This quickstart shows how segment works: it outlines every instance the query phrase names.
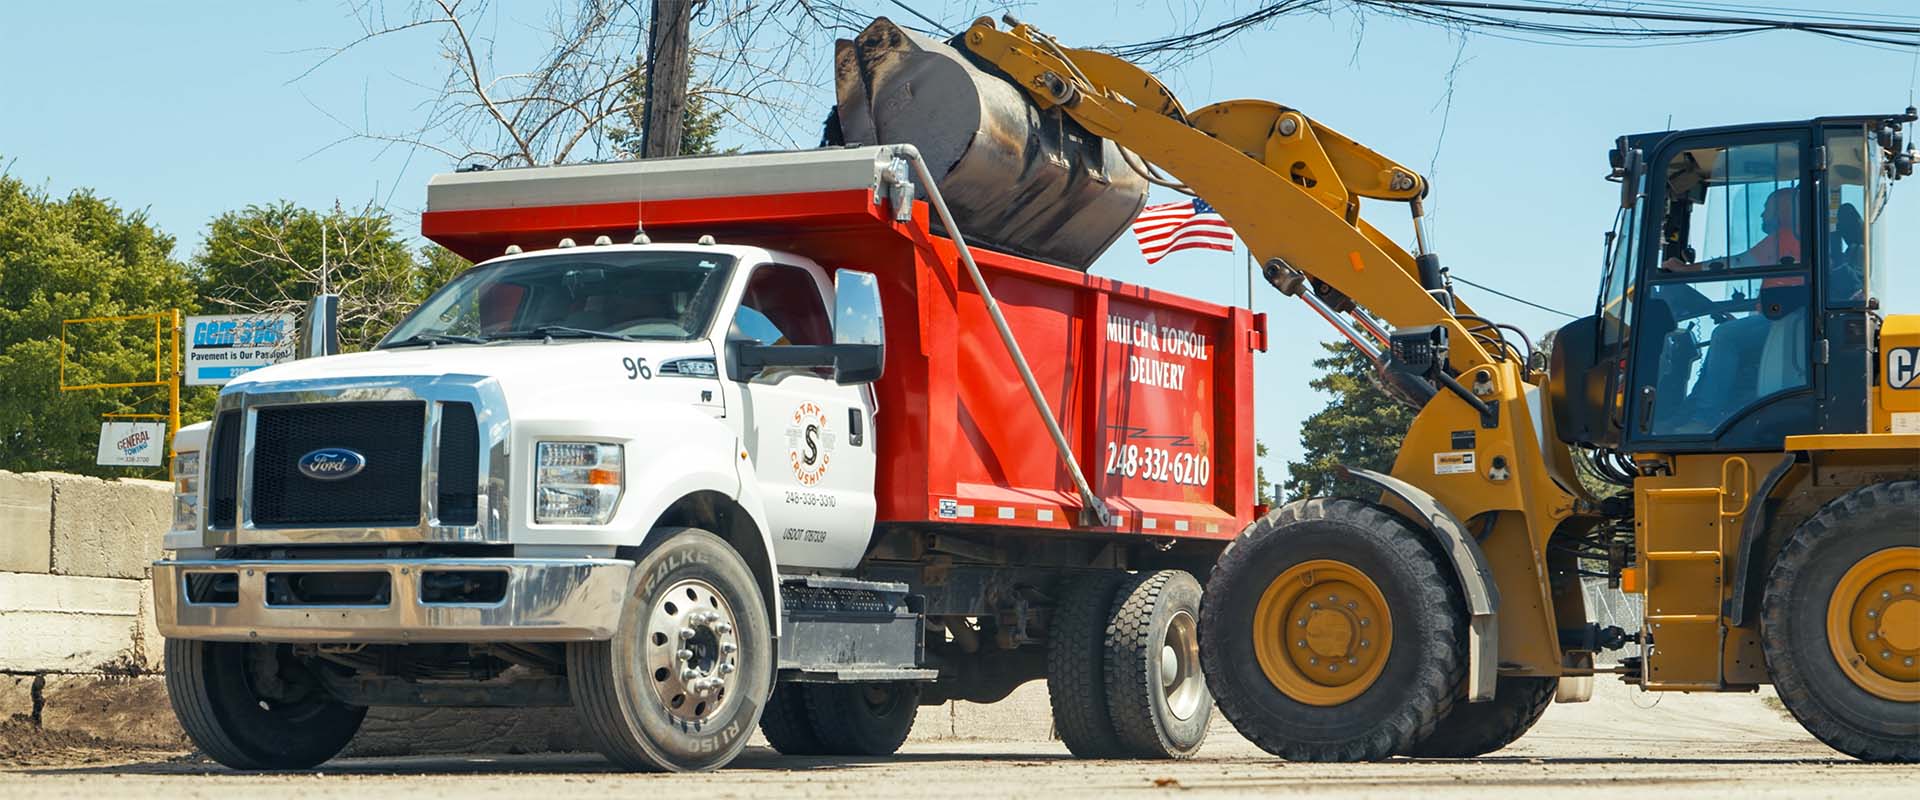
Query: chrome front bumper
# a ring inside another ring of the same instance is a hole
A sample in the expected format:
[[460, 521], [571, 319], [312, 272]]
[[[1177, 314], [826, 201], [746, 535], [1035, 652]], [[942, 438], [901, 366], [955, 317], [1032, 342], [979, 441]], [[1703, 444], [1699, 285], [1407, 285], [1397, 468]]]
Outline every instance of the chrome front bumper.
[[[161, 635], [171, 638], [226, 641], [397, 643], [433, 642], [582, 641], [611, 639], [618, 624], [634, 563], [609, 559], [465, 559], [335, 560], [218, 560], [154, 562], [155, 614]], [[296, 573], [385, 573], [390, 588], [387, 601], [379, 605], [273, 604], [268, 596], [268, 576]], [[494, 603], [426, 602], [421, 594], [423, 572], [506, 572], [505, 594]], [[238, 590], [220, 602], [194, 602], [187, 589], [189, 575], [234, 575]]]

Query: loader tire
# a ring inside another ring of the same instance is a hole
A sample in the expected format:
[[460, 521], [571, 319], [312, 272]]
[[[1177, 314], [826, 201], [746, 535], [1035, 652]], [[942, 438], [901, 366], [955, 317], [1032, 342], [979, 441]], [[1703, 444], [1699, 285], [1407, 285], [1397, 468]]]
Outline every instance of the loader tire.
[[1115, 573], [1098, 573], [1075, 577], [1064, 582], [1050, 625], [1047, 655], [1047, 683], [1055, 730], [1060, 739], [1075, 756], [1082, 758], [1114, 758], [1124, 755], [1109, 709], [1104, 667], [1106, 627], [1112, 602], [1121, 576]]
[[807, 685], [794, 683], [781, 683], [776, 686], [763, 710], [759, 727], [771, 747], [785, 756], [815, 756], [829, 752], [815, 726], [805, 698]]
[[573, 702], [596, 749], [621, 768], [646, 771], [693, 771], [718, 769], [744, 750], [771, 692], [773, 676], [772, 630], [755, 576], [739, 553], [713, 533], [693, 528], [665, 528], [653, 530], [637, 561], [616, 633], [610, 641], [568, 643], [567, 668]]
[[1435, 727], [1431, 734], [1408, 749], [1404, 755], [1422, 758], [1471, 758], [1495, 752], [1518, 740], [1540, 719], [1553, 701], [1559, 681], [1554, 677], [1503, 676], [1498, 678], [1493, 699], [1485, 702], [1473, 703], [1457, 697], [1451, 710]]
[[184, 731], [202, 752], [229, 768], [240, 770], [292, 770], [312, 768], [339, 754], [358, 731], [368, 709], [338, 702], [325, 692], [304, 665], [296, 661], [278, 645], [169, 639], [165, 643], [165, 681], [171, 706]]
[[1108, 708], [1119, 744], [1129, 758], [1191, 758], [1205, 740], [1213, 704], [1200, 669], [1197, 630], [1202, 587], [1192, 575], [1179, 569], [1137, 573], [1121, 583], [1115, 595], [1106, 632], [1105, 679]]
[[1385, 759], [1428, 737], [1452, 706], [1465, 677], [1466, 614], [1460, 594], [1436, 552], [1401, 517], [1377, 505], [1348, 499], [1312, 499], [1280, 507], [1242, 532], [1214, 564], [1201, 605], [1200, 638], [1205, 676], [1221, 713], [1248, 739], [1269, 753], [1294, 761], [1345, 762]]
[[894, 754], [905, 741], [917, 716], [920, 688], [916, 682], [886, 682], [879, 683], [819, 684], [806, 686], [804, 695], [809, 717], [825, 754], [852, 756], [882, 756]]
[[1902, 480], [1858, 488], [1829, 502], [1792, 532], [1771, 569], [1762, 602], [1762, 646], [1771, 678], [1783, 704], [1807, 731], [1836, 750], [1868, 762], [1920, 762], [1920, 591], [1920, 532], [1920, 481]]

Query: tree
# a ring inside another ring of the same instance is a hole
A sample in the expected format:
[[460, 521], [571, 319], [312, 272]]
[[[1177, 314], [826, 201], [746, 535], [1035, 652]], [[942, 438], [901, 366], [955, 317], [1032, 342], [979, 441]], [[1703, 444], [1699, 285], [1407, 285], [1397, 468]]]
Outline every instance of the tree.
[[1255, 475], [1256, 485], [1256, 502], [1261, 505], [1272, 505], [1274, 500], [1272, 485], [1266, 477], [1264, 466], [1259, 463], [1268, 456], [1269, 452], [1267, 445], [1256, 439], [1256, 471]]
[[[639, 133], [646, 94], [629, 91], [645, 85], [645, 46], [651, 30], [653, 4], [621, 0], [556, 0], [542, 35], [548, 44], [537, 59], [505, 66], [496, 63], [493, 30], [504, 28], [501, 5], [469, 0], [427, 0], [402, 4], [393, 0], [355, 0], [350, 5], [363, 30], [356, 39], [328, 50], [307, 72], [322, 68], [368, 43], [433, 31], [446, 69], [439, 77], [397, 76], [412, 89], [426, 87], [420, 119], [398, 127], [345, 124], [351, 138], [430, 150], [455, 163], [495, 167], [558, 164], [617, 155], [609, 135], [620, 127]], [[856, 30], [861, 15], [832, 0], [766, 3], [753, 0], [703, 0], [696, 9], [687, 55], [705, 71], [687, 82], [688, 113], [700, 99], [707, 114], [768, 144], [793, 146], [817, 132], [813, 110], [823, 95], [808, 77], [830, 62], [832, 35]]]
[[1373, 382], [1371, 360], [1349, 343], [1321, 343], [1328, 355], [1313, 362], [1323, 373], [1309, 382], [1311, 387], [1331, 396], [1326, 406], [1304, 421], [1302, 430], [1303, 460], [1290, 463], [1284, 488], [1287, 501], [1316, 496], [1365, 496], [1371, 493], [1337, 476], [1336, 465], [1383, 471], [1390, 471], [1415, 413], [1391, 398]]
[[[152, 227], [142, 212], [124, 210], [84, 189], [58, 199], [0, 173], [0, 393], [0, 470], [51, 470], [100, 475], [124, 474], [124, 470], [93, 465], [102, 413], [118, 411], [163, 412], [164, 388], [59, 391], [62, 320], [195, 309], [194, 293], [183, 265], [171, 258], [174, 240]], [[70, 329], [68, 384], [150, 380], [154, 362], [151, 323], [123, 324], [103, 323]]]
[[313, 294], [325, 291], [340, 295], [339, 328], [344, 349], [369, 348], [434, 288], [452, 268], [428, 249], [418, 264], [408, 242], [394, 230], [392, 216], [372, 206], [351, 212], [337, 204], [325, 213], [281, 202], [224, 213], [209, 223], [205, 244], [193, 260], [192, 273], [210, 313], [302, 313]]
[[[644, 72], [636, 71], [621, 91], [620, 102], [622, 109], [606, 127], [605, 133], [609, 147], [618, 158], [632, 159], [643, 158], [643, 138], [646, 116], [647, 81]], [[720, 152], [717, 145], [721, 124], [721, 113], [711, 107], [710, 101], [696, 93], [688, 95], [679, 147], [678, 155], [704, 155]], [[739, 149], [731, 148], [727, 152]]]

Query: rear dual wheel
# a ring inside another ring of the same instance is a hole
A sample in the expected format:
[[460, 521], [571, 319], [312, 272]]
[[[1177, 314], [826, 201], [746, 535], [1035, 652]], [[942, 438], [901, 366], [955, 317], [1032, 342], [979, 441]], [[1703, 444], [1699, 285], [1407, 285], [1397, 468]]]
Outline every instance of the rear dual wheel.
[[1186, 758], [1193, 755], [1204, 741], [1213, 705], [1200, 668], [1198, 626], [1201, 587], [1193, 575], [1177, 569], [1126, 574], [1106, 573], [1078, 577], [1067, 582], [1054, 611], [1048, 647], [1048, 684], [1056, 731], [1071, 753], [1083, 758]]
[[1384, 759], [1427, 740], [1451, 709], [1465, 677], [1466, 615], [1443, 563], [1426, 541], [1397, 515], [1378, 506], [1346, 499], [1313, 499], [1280, 507], [1242, 533], [1219, 558], [1208, 581], [1199, 627], [1207, 683], [1222, 712], [1245, 737], [1270, 753], [1295, 761], [1356, 761]]

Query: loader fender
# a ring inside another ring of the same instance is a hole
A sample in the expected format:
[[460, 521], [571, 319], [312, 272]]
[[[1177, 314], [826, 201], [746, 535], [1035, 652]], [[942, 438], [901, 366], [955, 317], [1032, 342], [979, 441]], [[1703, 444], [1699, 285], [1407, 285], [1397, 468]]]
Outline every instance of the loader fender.
[[1370, 470], [1339, 467], [1344, 476], [1370, 483], [1398, 499], [1415, 512], [1409, 520], [1435, 537], [1459, 581], [1470, 616], [1468, 684], [1468, 701], [1475, 702], [1491, 700], [1495, 695], [1498, 661], [1498, 618], [1499, 593], [1484, 553], [1462, 523], [1432, 495], [1402, 480]]
[[1750, 495], [1756, 502], [1749, 503], [1747, 514], [1743, 521], [1741, 537], [1736, 550], [1737, 558], [1730, 598], [1724, 611], [1731, 627], [1747, 627], [1758, 619], [1761, 596], [1771, 564], [1767, 557], [1768, 529], [1773, 519], [1774, 493], [1782, 479], [1800, 459], [1795, 456], [1782, 459], [1763, 479]]

